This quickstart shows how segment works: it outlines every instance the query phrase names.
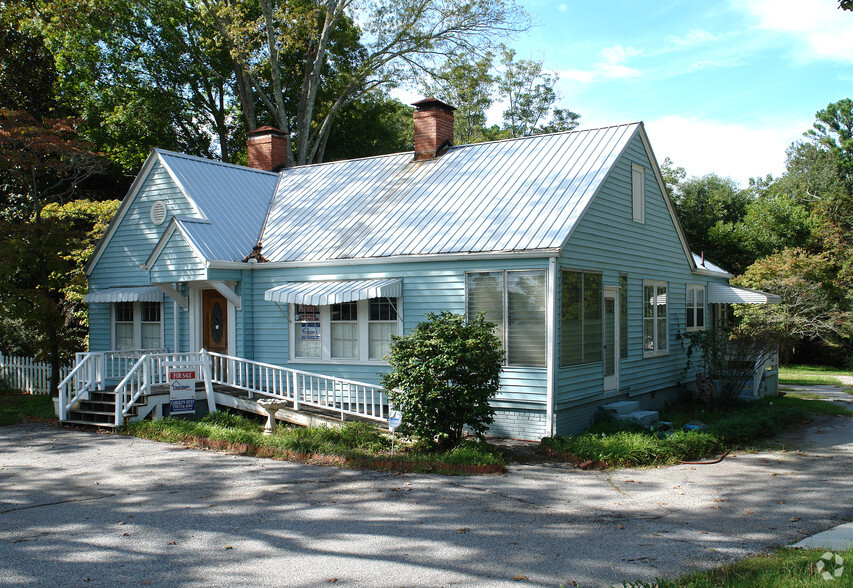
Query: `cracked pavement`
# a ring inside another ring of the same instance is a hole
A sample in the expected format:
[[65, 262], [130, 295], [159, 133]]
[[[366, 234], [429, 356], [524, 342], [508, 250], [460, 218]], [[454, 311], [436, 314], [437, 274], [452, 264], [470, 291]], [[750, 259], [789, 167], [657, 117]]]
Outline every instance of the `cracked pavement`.
[[651, 580], [715, 566], [796, 541], [853, 517], [853, 417], [821, 417], [806, 427], [778, 440], [800, 450], [735, 453], [716, 465], [684, 465], [658, 469], [588, 472], [558, 463], [514, 465], [502, 476], [450, 477], [340, 469], [230, 455], [124, 437], [33, 424], [0, 428], [0, 585], [315, 586], [325, 583], [348, 586], [497, 586], [540, 585], [621, 586], [623, 580]]

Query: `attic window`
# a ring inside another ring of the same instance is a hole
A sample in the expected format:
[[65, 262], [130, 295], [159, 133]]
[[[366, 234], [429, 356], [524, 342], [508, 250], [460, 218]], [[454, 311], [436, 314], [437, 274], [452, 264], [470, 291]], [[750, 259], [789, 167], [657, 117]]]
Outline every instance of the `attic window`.
[[150, 212], [150, 216], [151, 220], [154, 224], [159, 226], [165, 221], [167, 213], [167, 209], [166, 204], [161, 200], [157, 200], [152, 206]]

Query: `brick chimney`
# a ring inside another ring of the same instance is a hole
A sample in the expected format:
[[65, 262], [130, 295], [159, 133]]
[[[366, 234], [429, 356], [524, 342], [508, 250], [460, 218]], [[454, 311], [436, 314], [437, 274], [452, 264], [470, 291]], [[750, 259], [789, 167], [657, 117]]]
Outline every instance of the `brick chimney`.
[[442, 150], [453, 144], [454, 107], [435, 98], [431, 97], [412, 104], [415, 108], [414, 115], [414, 130], [415, 160], [426, 160], [436, 158]]
[[279, 171], [287, 165], [287, 134], [271, 126], [264, 126], [252, 131], [247, 132], [248, 166], [268, 171]]

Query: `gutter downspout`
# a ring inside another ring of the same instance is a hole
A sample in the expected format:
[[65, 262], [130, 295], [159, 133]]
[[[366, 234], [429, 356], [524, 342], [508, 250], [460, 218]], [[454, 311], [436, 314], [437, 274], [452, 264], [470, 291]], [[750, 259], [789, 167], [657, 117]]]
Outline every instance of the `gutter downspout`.
[[546, 341], [547, 349], [546, 369], [547, 373], [546, 396], [546, 424], [545, 431], [547, 436], [553, 436], [555, 432], [555, 397], [557, 372], [556, 367], [556, 335], [557, 307], [556, 303], [557, 281], [557, 261], [555, 257], [550, 257], [548, 268], [547, 295], [547, 337]]

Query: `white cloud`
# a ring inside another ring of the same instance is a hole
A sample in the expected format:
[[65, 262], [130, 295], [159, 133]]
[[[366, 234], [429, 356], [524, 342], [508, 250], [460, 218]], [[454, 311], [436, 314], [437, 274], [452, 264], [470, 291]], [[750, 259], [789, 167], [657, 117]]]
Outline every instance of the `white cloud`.
[[558, 6], [558, 10], [562, 12], [567, 12], [568, 10], [568, 6], [565, 4], [561, 4]]
[[647, 131], [659, 163], [668, 155], [676, 166], [684, 167], [689, 177], [712, 173], [733, 179], [743, 187], [747, 186], [750, 177], [763, 177], [769, 173], [778, 176], [784, 172], [786, 155], [785, 151], [791, 143], [802, 138], [803, 131], [809, 127], [810, 121], [793, 120], [773, 125], [758, 125], [736, 124], [678, 116], [670, 116], [646, 122]]
[[719, 39], [720, 37], [708, 31], [699, 29], [694, 29], [683, 37], [671, 35], [667, 36], [667, 40], [673, 50], [678, 50], [703, 44]]
[[837, 0], [729, 0], [730, 5], [734, 10], [748, 14], [755, 19], [757, 28], [764, 30], [784, 33], [793, 37], [798, 45], [795, 55], [797, 60], [808, 61], [823, 59], [848, 62], [853, 62], [853, 19], [850, 14], [839, 10]]
[[599, 53], [600, 59], [591, 70], [581, 70], [575, 69], [558, 71], [559, 75], [562, 79], [573, 80], [582, 83], [588, 83], [600, 79], [621, 79], [639, 76], [643, 71], [625, 65], [626, 60], [630, 57], [641, 55], [641, 51], [632, 47], [624, 47], [620, 45], [603, 48]]

